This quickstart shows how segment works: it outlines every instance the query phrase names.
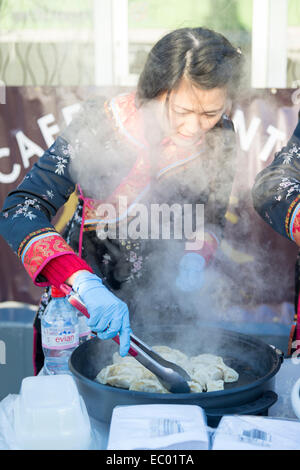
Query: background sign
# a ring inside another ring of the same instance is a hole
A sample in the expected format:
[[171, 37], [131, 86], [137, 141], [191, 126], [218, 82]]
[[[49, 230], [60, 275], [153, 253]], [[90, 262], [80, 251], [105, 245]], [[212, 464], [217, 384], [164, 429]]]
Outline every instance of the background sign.
[[[226, 218], [225, 234], [220, 250], [225, 278], [225, 291], [232, 302], [247, 305], [249, 309], [261, 306], [272, 305], [271, 316], [277, 311], [280, 318], [285, 315], [282, 305], [294, 303], [294, 267], [298, 249], [293, 243], [274, 232], [256, 213], [252, 207], [251, 190], [256, 174], [273, 160], [275, 152], [285, 145], [296, 125], [300, 99], [300, 92], [293, 90], [252, 90], [251, 95], [241, 101], [232, 114], [237, 133], [238, 149], [238, 160], [231, 198]], [[88, 87], [6, 87], [5, 103], [0, 105], [0, 202], [1, 208], [7, 194], [19, 184], [33, 164], [53, 142], [63, 127], [70, 122], [80, 103], [94, 93], [110, 96], [120, 91]], [[0, 237], [1, 262], [0, 267], [0, 301], [12, 300], [37, 304], [43, 289], [34, 286], [17, 257], [11, 250], [5, 241]], [[74, 194], [65, 206], [59, 212], [54, 221], [58, 230], [62, 229], [75, 207], [76, 199]]]

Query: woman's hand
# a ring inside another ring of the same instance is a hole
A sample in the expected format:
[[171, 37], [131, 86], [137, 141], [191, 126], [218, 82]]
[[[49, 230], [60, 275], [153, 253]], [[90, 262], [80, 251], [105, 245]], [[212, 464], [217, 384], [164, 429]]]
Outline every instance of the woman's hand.
[[179, 265], [178, 275], [176, 279], [176, 285], [178, 289], [184, 292], [190, 292], [199, 289], [203, 286], [204, 282], [204, 277], [205, 261], [204, 257], [196, 253], [186, 253], [181, 259]]
[[79, 271], [74, 274], [74, 279], [72, 283], [73, 290], [79, 294], [89, 313], [90, 317], [87, 323], [97, 334], [100, 339], [108, 339], [114, 337], [119, 333], [120, 343], [120, 355], [125, 356], [128, 352], [130, 345], [130, 335], [131, 331], [129, 317], [128, 305], [119, 299], [103, 285], [102, 281], [98, 276], [87, 271]]

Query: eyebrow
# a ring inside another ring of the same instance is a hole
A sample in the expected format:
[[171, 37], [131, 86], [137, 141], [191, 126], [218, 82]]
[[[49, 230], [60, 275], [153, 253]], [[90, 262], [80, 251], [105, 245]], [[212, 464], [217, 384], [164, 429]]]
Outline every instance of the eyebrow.
[[[222, 111], [224, 107], [222, 107], [217, 109], [211, 110], [210, 110], [205, 111], [204, 109], [204, 114], [216, 113], [217, 112]], [[195, 111], [181, 106], [179, 105], [174, 104], [173, 106], [189, 112], [193, 112]]]

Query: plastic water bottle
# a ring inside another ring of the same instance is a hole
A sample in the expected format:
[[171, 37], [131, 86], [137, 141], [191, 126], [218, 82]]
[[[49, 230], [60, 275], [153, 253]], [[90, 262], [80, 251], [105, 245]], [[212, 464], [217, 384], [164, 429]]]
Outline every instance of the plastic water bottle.
[[52, 298], [46, 309], [41, 319], [42, 345], [45, 358], [44, 365], [44, 371], [46, 375], [63, 374], [70, 373], [68, 366], [68, 361], [70, 356], [73, 351], [79, 344], [79, 328], [77, 310], [68, 301], [63, 293], [58, 289], [52, 286], [51, 293]]
[[79, 344], [81, 344], [86, 341], [92, 337], [91, 329], [90, 328], [87, 324], [87, 317], [79, 311], [77, 313], [78, 317], [79, 331]]

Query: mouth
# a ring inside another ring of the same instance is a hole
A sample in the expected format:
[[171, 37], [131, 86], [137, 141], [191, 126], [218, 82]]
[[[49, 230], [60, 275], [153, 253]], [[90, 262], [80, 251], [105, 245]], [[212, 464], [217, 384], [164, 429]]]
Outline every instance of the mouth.
[[183, 134], [178, 132], [176, 135], [178, 140], [178, 144], [180, 141], [183, 145], [184, 142], [186, 145], [193, 145], [201, 142], [203, 138], [203, 134], [193, 135], [192, 136]]
[[197, 140], [198, 136], [193, 135], [191, 136], [180, 133], [178, 133], [179, 137], [185, 140], [190, 141]]

